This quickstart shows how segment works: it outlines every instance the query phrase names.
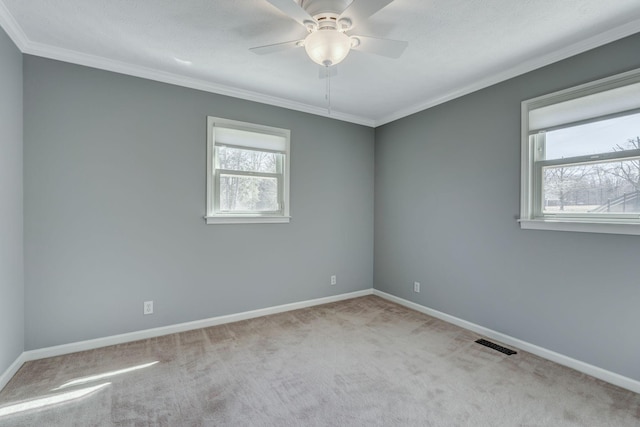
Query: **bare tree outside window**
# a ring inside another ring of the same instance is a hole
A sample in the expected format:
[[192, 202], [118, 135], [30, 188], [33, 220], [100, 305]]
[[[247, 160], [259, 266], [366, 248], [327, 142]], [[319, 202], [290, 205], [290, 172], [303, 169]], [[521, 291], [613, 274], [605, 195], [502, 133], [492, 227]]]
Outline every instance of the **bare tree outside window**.
[[[631, 160], [622, 164], [616, 169], [614, 173], [623, 180], [633, 186], [636, 191], [640, 190], [640, 159], [634, 159], [636, 160]], [[640, 149], [640, 135], [634, 138], [628, 139], [625, 145], [617, 144], [614, 148], [615, 151], [622, 151]]]
[[218, 150], [219, 168], [226, 171], [220, 178], [220, 209], [226, 211], [278, 211], [277, 177], [234, 175], [232, 171], [255, 172], [277, 174], [277, 153], [220, 146]]
[[[549, 213], [558, 212], [599, 213], [605, 212], [618, 213], [631, 213], [640, 212], [640, 159], [632, 158], [628, 159], [563, 166], [551, 166], [543, 168], [544, 211]], [[612, 151], [623, 151], [640, 149], [640, 136], [627, 139], [626, 143], [612, 145]]]

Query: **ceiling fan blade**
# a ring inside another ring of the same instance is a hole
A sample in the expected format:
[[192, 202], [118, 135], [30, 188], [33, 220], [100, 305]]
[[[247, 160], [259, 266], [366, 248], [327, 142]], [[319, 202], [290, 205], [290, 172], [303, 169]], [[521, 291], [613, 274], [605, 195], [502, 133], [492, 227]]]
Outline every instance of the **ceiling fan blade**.
[[337, 20], [349, 20], [351, 23], [351, 29], [357, 25], [395, 0], [354, 0], [343, 12]]
[[296, 41], [291, 41], [273, 44], [256, 47], [248, 49], [252, 52], [260, 55], [273, 53], [291, 48], [301, 47], [303, 40], [294, 40]]
[[311, 25], [316, 24], [316, 22], [311, 15], [308, 14], [305, 10], [292, 0], [265, 0], [269, 3], [278, 9], [283, 13], [296, 21], [307, 28]]
[[364, 36], [352, 36], [352, 40], [356, 39], [360, 42], [355, 44], [352, 49], [374, 54], [391, 58], [399, 58], [402, 54], [408, 45], [408, 42]]
[[337, 76], [338, 72], [337, 65], [332, 65], [334, 66], [327, 67], [320, 65], [318, 71], [319, 69], [319, 79], [324, 79]]

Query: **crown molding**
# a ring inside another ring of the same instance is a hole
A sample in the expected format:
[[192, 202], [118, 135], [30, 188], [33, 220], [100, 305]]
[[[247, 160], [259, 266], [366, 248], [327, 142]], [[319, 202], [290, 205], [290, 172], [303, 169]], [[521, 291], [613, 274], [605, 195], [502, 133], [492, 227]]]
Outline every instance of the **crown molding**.
[[151, 68], [70, 50], [39, 43], [29, 42], [22, 51], [26, 54], [47, 58], [127, 75], [222, 95], [270, 105], [357, 124], [373, 127], [374, 121], [370, 119], [362, 117], [334, 111], [329, 112], [326, 108], [315, 106], [293, 101], [282, 98], [219, 84], [204, 80], [167, 72]]
[[514, 67], [499, 73], [492, 75], [466, 86], [427, 100], [421, 103], [411, 106], [374, 121], [374, 128], [383, 125], [433, 107], [515, 77], [585, 52], [634, 34], [640, 32], [640, 20], [636, 20], [560, 49], [528, 60]]

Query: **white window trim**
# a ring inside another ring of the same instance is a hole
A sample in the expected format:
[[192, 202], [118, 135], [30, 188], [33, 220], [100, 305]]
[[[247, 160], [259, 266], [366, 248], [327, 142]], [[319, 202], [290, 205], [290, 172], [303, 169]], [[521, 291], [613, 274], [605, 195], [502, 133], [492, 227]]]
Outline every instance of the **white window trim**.
[[[290, 223], [290, 130], [215, 117], [207, 116], [207, 190], [206, 205], [207, 213], [205, 217], [206, 224], [246, 224], [269, 223]], [[215, 146], [215, 126], [223, 127], [280, 136], [285, 138], [285, 149], [282, 192], [282, 214], [235, 213], [231, 214], [225, 214], [215, 213], [215, 183], [213, 157]]]
[[640, 235], [640, 220], [627, 218], [616, 219], [612, 218], [549, 218], [536, 217], [534, 198], [534, 161], [535, 157], [534, 146], [529, 140], [529, 112], [535, 109], [629, 85], [640, 82], [640, 69], [634, 70], [571, 88], [523, 101], [521, 105], [521, 184], [520, 217], [518, 221], [521, 229], [584, 232], [614, 234]]

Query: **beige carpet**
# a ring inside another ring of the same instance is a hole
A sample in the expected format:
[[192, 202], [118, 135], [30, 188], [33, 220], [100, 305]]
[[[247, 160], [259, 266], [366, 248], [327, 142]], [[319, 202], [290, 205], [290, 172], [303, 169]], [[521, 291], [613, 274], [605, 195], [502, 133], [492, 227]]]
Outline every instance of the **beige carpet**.
[[475, 343], [478, 335], [371, 295], [351, 300], [194, 331], [26, 363], [0, 394], [0, 426], [227, 426], [363, 426], [382, 425], [453, 426], [640, 426], [640, 396], [523, 352], [510, 357]]

